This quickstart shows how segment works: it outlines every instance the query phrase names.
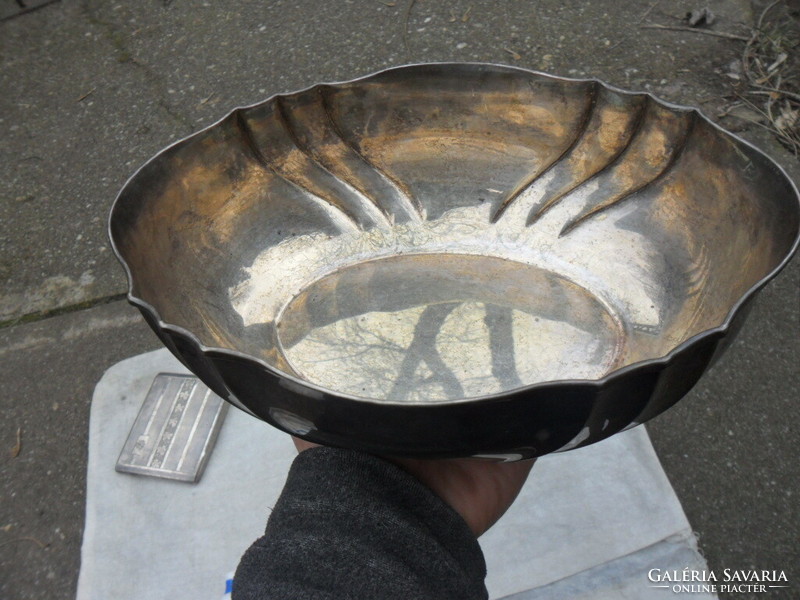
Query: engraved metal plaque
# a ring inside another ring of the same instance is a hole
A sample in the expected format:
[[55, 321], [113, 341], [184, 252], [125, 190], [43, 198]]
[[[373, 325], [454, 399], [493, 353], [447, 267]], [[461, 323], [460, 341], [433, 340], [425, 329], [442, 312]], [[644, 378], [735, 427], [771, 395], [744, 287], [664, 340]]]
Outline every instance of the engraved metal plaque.
[[146, 475], [182, 481], [195, 482], [199, 481], [212, 450], [227, 410], [228, 405], [194, 376], [160, 373], [155, 378], [129, 434], [116, 465], [116, 471]]

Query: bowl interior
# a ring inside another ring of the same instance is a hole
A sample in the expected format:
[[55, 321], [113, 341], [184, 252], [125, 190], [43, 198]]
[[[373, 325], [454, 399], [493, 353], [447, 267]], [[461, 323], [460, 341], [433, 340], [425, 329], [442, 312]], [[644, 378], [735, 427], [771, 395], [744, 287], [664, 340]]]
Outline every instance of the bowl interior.
[[544, 381], [598, 379], [626, 365], [663, 356], [697, 334], [721, 325], [744, 295], [782, 262], [798, 235], [798, 207], [793, 186], [769, 159], [690, 110], [664, 105], [647, 95], [619, 92], [592, 81], [571, 81], [504, 67], [480, 65], [424, 65], [393, 70], [351, 83], [316, 87], [236, 111], [222, 121], [161, 153], [134, 176], [119, 196], [111, 221], [112, 240], [131, 273], [132, 294], [149, 304], [163, 321], [186, 328], [205, 346], [239, 351], [260, 359], [276, 370], [338, 394], [382, 401], [438, 402], [497, 394]]

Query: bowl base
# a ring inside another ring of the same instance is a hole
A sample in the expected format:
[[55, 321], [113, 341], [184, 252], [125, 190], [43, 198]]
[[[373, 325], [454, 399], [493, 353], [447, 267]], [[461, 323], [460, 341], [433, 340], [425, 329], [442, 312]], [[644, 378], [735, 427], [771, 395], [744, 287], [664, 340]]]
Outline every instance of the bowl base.
[[542, 381], [600, 378], [612, 369], [620, 355], [624, 337], [619, 319], [588, 290], [554, 273], [529, 265], [494, 257], [460, 254], [411, 254], [370, 260], [339, 269], [308, 285], [285, 306], [276, 321], [280, 351], [299, 377], [342, 394], [391, 402], [451, 400], [504, 392]]

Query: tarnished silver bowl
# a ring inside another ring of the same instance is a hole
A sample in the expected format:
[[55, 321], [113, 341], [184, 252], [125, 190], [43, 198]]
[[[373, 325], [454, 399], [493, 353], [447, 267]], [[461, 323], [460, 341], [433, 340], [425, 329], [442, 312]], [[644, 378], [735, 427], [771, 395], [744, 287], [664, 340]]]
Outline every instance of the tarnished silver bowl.
[[316, 442], [396, 455], [526, 457], [589, 444], [659, 414], [686, 394], [737, 329], [755, 292], [783, 267], [798, 245], [800, 210], [797, 188], [773, 161], [692, 109], [666, 104], [646, 94], [623, 92], [593, 80], [570, 80], [504, 66], [476, 64], [429, 64], [396, 68], [350, 82], [317, 86], [234, 111], [218, 123], [164, 150], [138, 171], [120, 192], [110, 216], [110, 239], [130, 278], [129, 296], [167, 347], [220, 396], [276, 426]]

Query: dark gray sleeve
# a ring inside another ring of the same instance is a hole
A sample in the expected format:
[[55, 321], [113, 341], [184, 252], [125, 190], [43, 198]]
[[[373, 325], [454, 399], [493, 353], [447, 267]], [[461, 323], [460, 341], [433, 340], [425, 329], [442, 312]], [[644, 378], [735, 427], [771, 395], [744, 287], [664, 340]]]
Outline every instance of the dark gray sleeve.
[[336, 600], [357, 599], [412, 599], [461, 600], [486, 599], [488, 595], [484, 583], [486, 569], [483, 556], [476, 539], [464, 520], [432, 491], [396, 465], [372, 456], [347, 450], [319, 447], [301, 452], [291, 467], [285, 487], [270, 516], [265, 534], [244, 553], [234, 578], [233, 600], [292, 599]]

